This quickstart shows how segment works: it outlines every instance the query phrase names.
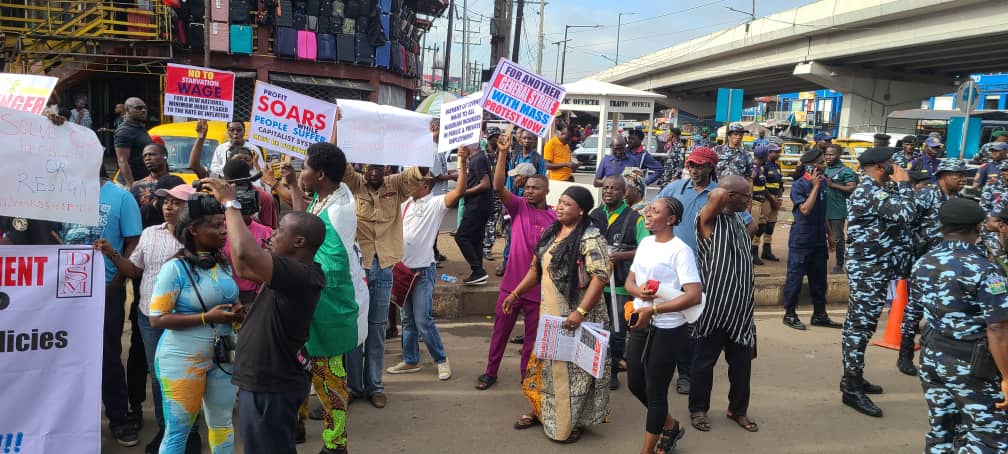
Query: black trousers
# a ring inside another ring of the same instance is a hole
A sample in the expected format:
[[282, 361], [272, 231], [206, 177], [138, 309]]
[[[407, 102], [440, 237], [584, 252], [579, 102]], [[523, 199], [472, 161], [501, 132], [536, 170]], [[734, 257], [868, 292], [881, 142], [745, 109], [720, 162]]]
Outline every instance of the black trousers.
[[131, 327], [131, 334], [129, 352], [126, 367], [126, 376], [129, 404], [131, 408], [139, 410], [146, 397], [146, 388], [148, 372], [144, 345], [137, 319], [139, 313], [139, 278], [133, 281], [133, 291], [134, 299], [130, 306], [129, 320]]
[[689, 409], [690, 413], [710, 411], [710, 399], [713, 382], [713, 370], [723, 350], [728, 366], [728, 377], [730, 382], [728, 411], [733, 415], [746, 415], [750, 398], [751, 363], [753, 355], [753, 348], [735, 343], [730, 340], [726, 332], [719, 331], [695, 340], [695, 357], [691, 372], [691, 387], [689, 397]]
[[125, 369], [121, 361], [122, 343], [122, 335], [125, 319], [125, 286], [121, 284], [117, 287], [106, 286], [103, 337], [102, 374], [102, 400], [105, 407], [105, 411], [111, 427], [118, 427], [126, 423], [128, 404], [128, 397], [125, 373]]
[[[691, 369], [695, 354], [695, 342], [697, 341], [688, 335], [684, 342], [683, 348], [679, 349], [679, 355], [677, 363], [677, 367], [679, 375], [679, 380], [691, 381]], [[688, 325], [687, 332], [692, 331], [692, 325]]]
[[238, 431], [244, 445], [246, 454], [297, 454], [295, 435], [299, 408], [308, 396], [308, 390], [293, 392], [254, 392], [239, 388], [237, 401], [238, 417]]
[[455, 236], [455, 241], [465, 259], [474, 273], [485, 273], [483, 266], [483, 243], [486, 225], [492, 211], [492, 201], [488, 198], [483, 199], [475, 199], [471, 204], [467, 202], [463, 211], [463, 216]]
[[668, 412], [668, 390], [676, 369], [677, 361], [689, 337], [688, 328], [684, 325], [676, 328], [668, 329], [651, 328], [650, 340], [648, 331], [633, 330], [629, 334], [626, 351], [628, 387], [634, 396], [647, 408], [646, 421], [646, 432], [653, 434], [661, 434]]
[[802, 287], [802, 281], [807, 275], [809, 287], [809, 291], [815, 313], [825, 312], [827, 285], [827, 271], [828, 247], [803, 248], [795, 247], [789, 244], [787, 270], [783, 292], [784, 300], [784, 306], [786, 310], [795, 310], [798, 304], [798, 300]]

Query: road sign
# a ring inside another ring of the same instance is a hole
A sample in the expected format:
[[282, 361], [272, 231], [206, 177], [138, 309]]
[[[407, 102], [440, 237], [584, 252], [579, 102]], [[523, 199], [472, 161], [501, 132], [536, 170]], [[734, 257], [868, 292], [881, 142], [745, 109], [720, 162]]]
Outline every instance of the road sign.
[[954, 101], [955, 108], [966, 113], [970, 113], [979, 107], [981, 99], [980, 92], [975, 82], [971, 78], [965, 82], [961, 83], [957, 90]]
[[961, 159], [967, 159], [972, 158], [980, 147], [980, 140], [982, 129], [982, 119], [977, 117], [968, 118], [961, 116], [958, 116], [949, 118], [948, 133], [946, 148], [947, 156], [952, 157], [958, 156]]
[[742, 112], [743, 89], [718, 88], [716, 108], [716, 114], [715, 121], [728, 123], [741, 120]]

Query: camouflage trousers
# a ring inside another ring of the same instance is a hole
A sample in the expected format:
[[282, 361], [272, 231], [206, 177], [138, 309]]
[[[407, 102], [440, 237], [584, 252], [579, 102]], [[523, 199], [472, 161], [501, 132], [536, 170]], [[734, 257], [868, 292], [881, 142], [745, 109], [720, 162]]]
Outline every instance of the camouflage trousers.
[[877, 328], [878, 321], [886, 303], [887, 287], [889, 283], [889, 276], [878, 276], [866, 277], [860, 273], [850, 273], [849, 278], [850, 295], [847, 315], [843, 325], [842, 334], [842, 345], [844, 374], [861, 376], [864, 368], [864, 355], [869, 341]]
[[995, 403], [1003, 400], [999, 382], [977, 378], [969, 374], [970, 366], [967, 361], [925, 346], [921, 356], [919, 375], [929, 411], [930, 429], [926, 436], [925, 453], [951, 453], [990, 454], [1008, 452], [1008, 412], [995, 409]]

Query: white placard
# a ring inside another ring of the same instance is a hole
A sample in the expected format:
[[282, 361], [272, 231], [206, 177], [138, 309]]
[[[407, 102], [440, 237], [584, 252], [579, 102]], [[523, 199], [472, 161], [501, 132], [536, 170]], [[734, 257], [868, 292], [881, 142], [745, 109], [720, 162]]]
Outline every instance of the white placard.
[[5, 144], [0, 149], [0, 179], [0, 215], [97, 226], [99, 218], [99, 198], [100, 186], [98, 174], [104, 149], [93, 130], [68, 122], [57, 127], [47, 118], [40, 115], [0, 107], [0, 143]]
[[456, 149], [461, 146], [480, 142], [482, 128], [483, 110], [480, 104], [482, 93], [477, 93], [442, 105], [442, 112], [440, 120], [438, 151], [444, 152]]
[[344, 151], [348, 162], [386, 165], [431, 167], [434, 155], [431, 151], [433, 139], [430, 127], [432, 116], [387, 105], [381, 105], [366, 101], [348, 100], [337, 100], [342, 118], [338, 121], [337, 145]]
[[28, 112], [38, 115], [45, 109], [49, 98], [58, 81], [56, 77], [6, 73], [0, 73], [0, 107]]
[[501, 58], [498, 63], [488, 85], [484, 90], [481, 104], [485, 110], [519, 127], [531, 131], [540, 137], [546, 138], [550, 132], [548, 127], [566, 94], [565, 88], [505, 58]]
[[0, 246], [0, 374], [6, 411], [0, 412], [0, 444], [7, 452], [23, 454], [51, 454], [67, 452], [96, 453], [101, 452], [101, 374], [104, 313], [105, 271], [103, 257], [90, 247], [54, 246]]
[[283, 153], [303, 160], [309, 145], [319, 142], [327, 142], [331, 140], [335, 123], [336, 105], [257, 80], [254, 95], [251, 115], [249, 143], [271, 150], [278, 150]]

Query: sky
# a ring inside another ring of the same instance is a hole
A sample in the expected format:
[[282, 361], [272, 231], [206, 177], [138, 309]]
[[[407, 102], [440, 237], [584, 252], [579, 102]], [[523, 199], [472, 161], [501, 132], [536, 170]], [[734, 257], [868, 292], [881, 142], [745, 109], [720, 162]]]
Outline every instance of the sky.
[[[558, 71], [558, 46], [552, 43], [563, 41], [565, 25], [602, 26], [598, 28], [569, 29], [564, 77], [566, 82], [576, 81], [613, 66], [616, 58], [617, 27], [619, 13], [623, 13], [619, 30], [619, 62], [625, 61], [748, 21], [748, 13], [733, 12], [728, 7], [747, 12], [752, 10], [754, 1], [757, 17], [775, 13], [809, 3], [815, 0], [683, 0], [679, 1], [613, 0], [548, 0], [545, 10], [542, 75], [553, 79]], [[481, 33], [471, 33], [470, 61], [487, 66], [490, 58], [489, 32], [494, 0], [465, 0], [472, 29]], [[538, 0], [526, 0], [519, 63], [534, 70], [536, 65], [540, 4]], [[437, 59], [443, 61], [448, 12], [435, 21], [427, 40], [427, 47], [439, 46]], [[456, 43], [452, 49], [451, 76], [461, 76], [463, 46]], [[461, 19], [464, 0], [456, 0], [455, 40], [462, 42]], [[428, 53], [425, 59], [426, 72], [430, 72], [433, 53]]]

